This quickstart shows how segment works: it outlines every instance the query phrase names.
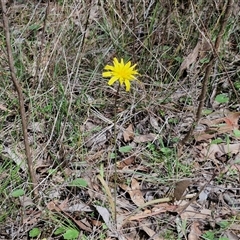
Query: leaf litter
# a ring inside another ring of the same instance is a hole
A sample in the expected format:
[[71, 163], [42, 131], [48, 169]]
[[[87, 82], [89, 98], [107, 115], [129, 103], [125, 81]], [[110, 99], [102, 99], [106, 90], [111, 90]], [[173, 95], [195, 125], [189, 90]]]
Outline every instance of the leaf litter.
[[[176, 145], [172, 138], [182, 138], [193, 121], [201, 74], [201, 62], [206, 61], [211, 48], [208, 41], [202, 36], [190, 49], [183, 59], [179, 69], [179, 76], [185, 72], [189, 73], [184, 82], [178, 81], [177, 90], [169, 94], [169, 87], [172, 83], [148, 89], [148, 74], [144, 75], [146, 81], [132, 99], [123, 94], [124, 101], [119, 106], [117, 124], [118, 131], [117, 142], [118, 149], [117, 160], [117, 208], [118, 224], [114, 227], [112, 215], [114, 208], [113, 179], [114, 173], [113, 168], [114, 162], [111, 156], [113, 143], [112, 100], [115, 93], [112, 88], [104, 89], [102, 93], [111, 107], [98, 105], [100, 97], [90, 90], [87, 94], [94, 100], [88, 103], [88, 109], [84, 114], [84, 119], [80, 117], [83, 112], [71, 112], [71, 119], [79, 128], [72, 131], [71, 136], [59, 142], [55, 128], [52, 136], [47, 132], [53, 119], [46, 119], [46, 122], [39, 121], [33, 122], [28, 135], [37, 135], [43, 140], [43, 144], [37, 142], [38, 146], [33, 153], [36, 158], [37, 173], [42, 193], [38, 208], [33, 204], [36, 200], [26, 196], [19, 198], [21, 210], [28, 208], [22, 222], [32, 228], [37, 224], [44, 229], [50, 228], [46, 235], [54, 231], [47, 224], [49, 219], [43, 209], [47, 210], [50, 215], [59, 220], [53, 223], [72, 221], [77, 229], [94, 239], [98, 238], [106, 225], [105, 239], [166, 239], [166, 228], [174, 235], [167, 239], [179, 238], [192, 240], [199, 239], [208, 229], [216, 229], [216, 225], [226, 219], [239, 218], [239, 136], [235, 130], [239, 130], [239, 113], [229, 111], [219, 116], [217, 109], [222, 105], [214, 105], [213, 115], [203, 117], [196, 128], [202, 127], [201, 131], [194, 132], [192, 146], [187, 146], [179, 163], [172, 158], [172, 151]], [[97, 59], [91, 52], [96, 39], [91, 37], [91, 29], [95, 27], [103, 11], [103, 6], [96, 1], [91, 1], [88, 20], [92, 28], [83, 30], [86, 23], [85, 8], [77, 4], [70, 16], [73, 23], [86, 33], [87, 43], [84, 50], [88, 51], [81, 64], [89, 67], [89, 63], [99, 64]], [[19, 175], [23, 175], [27, 168], [22, 164], [24, 157], [18, 150], [14, 152], [9, 140], [4, 143], [2, 158], [12, 159], [14, 164], [20, 167]], [[225, 230], [225, 236], [233, 239], [239, 234], [238, 219]], [[50, 19], [60, 14], [62, 10], [60, 4], [51, 4]], [[189, 228], [177, 230], [176, 214], [181, 224], [186, 220]], [[0, 110], [4, 112], [12, 111], [10, 106], [1, 100]], [[141, 110], [126, 106], [136, 106], [135, 97], [140, 99], [144, 106]], [[147, 5], [145, 20], [152, 19], [146, 14], [152, 10], [154, 0]], [[98, 83], [90, 75], [88, 89], [94, 88]], [[152, 37], [136, 27], [134, 31], [140, 36], [145, 35], [148, 39]], [[159, 64], [154, 75], [159, 77], [164, 68]], [[60, 145], [65, 145], [73, 150], [62, 153]], [[188, 9], [187, 3], [179, 7], [178, 14]], [[50, 62], [46, 53], [40, 65]], [[11, 236], [19, 232], [27, 228], [18, 227]], [[195, 200], [201, 188], [210, 179], [210, 181]], [[1, 173], [1, 183], [9, 174]], [[164, 64], [171, 70], [169, 57]], [[81, 179], [81, 183], [70, 185], [76, 179]], [[159, 51], [161, 44], [166, 44], [162, 42], [152, 51]], [[24, 233], [19, 235], [17, 239], [27, 237]], [[61, 133], [61, 121], [56, 120]], [[177, 40], [178, 30], [168, 34], [175, 34]], [[71, 93], [72, 97], [78, 99], [78, 95]], [[119, 30], [114, 27], [113, 31], [115, 35]], [[144, 50], [141, 45], [135, 50]], [[164, 52], [160, 53], [164, 63]], [[216, 177], [212, 181], [211, 176], [216, 173]], [[108, 54], [106, 58], [110, 60], [112, 55]], [[11, 227], [15, 229], [17, 224], [13, 223]], [[191, 167], [191, 172], [183, 171]], [[154, 33], [159, 31], [156, 25]], [[22, 139], [17, 147], [22, 146]], [[125, 15], [131, 17], [130, 11]], [[77, 139], [73, 144], [71, 138]], [[147, 99], [141, 98], [142, 93]], [[51, 92], [55, 97], [57, 92]], [[221, 144], [215, 141], [221, 139]], [[46, 69], [53, 67], [46, 65]], [[99, 34], [104, 30], [99, 29]], [[52, 139], [48, 142], [49, 135]], [[46, 147], [45, 142], [50, 143]], [[44, 102], [42, 108], [46, 107]], [[114, 49], [112, 54], [116, 54]]]

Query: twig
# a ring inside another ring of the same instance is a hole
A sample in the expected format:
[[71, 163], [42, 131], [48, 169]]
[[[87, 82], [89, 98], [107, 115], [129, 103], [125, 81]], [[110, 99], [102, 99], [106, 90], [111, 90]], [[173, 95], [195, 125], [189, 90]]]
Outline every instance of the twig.
[[114, 214], [114, 221], [117, 227], [117, 194], [117, 100], [119, 92], [120, 86], [120, 82], [118, 85], [117, 91], [115, 96], [114, 109], [114, 155], [115, 153], [114, 160], [114, 201], [115, 205]]
[[24, 140], [25, 150], [30, 178], [33, 185], [33, 188], [35, 196], [38, 196], [37, 183], [36, 177], [34, 172], [32, 160], [29, 143], [27, 133], [27, 127], [26, 114], [24, 106], [24, 99], [22, 89], [20, 84], [17, 79], [15, 72], [14, 62], [13, 57], [13, 53], [12, 53], [10, 37], [9, 24], [7, 14], [6, 4], [4, 0], [1, 0], [1, 4], [3, 20], [3, 24], [5, 32], [7, 50], [9, 69], [10, 67], [11, 78], [14, 85], [18, 94], [18, 98], [19, 102], [20, 112], [22, 127]]
[[199, 97], [199, 103], [196, 115], [196, 118], [190, 129], [186, 135], [180, 142], [179, 144], [180, 148], [188, 141], [192, 134], [195, 127], [199, 121], [200, 120], [202, 111], [206, 97], [208, 86], [208, 84], [212, 68], [215, 60], [218, 56], [218, 52], [223, 35], [226, 28], [227, 21], [231, 14], [232, 7], [233, 3], [233, 0], [229, 0], [226, 4], [225, 12], [222, 16], [220, 23], [220, 29], [214, 45], [213, 48], [213, 52], [211, 56], [210, 60], [206, 65], [204, 79], [203, 78], [201, 93]]

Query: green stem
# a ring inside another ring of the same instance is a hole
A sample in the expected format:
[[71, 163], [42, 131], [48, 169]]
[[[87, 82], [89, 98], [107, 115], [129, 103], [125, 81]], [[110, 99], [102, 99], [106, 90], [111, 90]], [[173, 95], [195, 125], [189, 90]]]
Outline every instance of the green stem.
[[115, 97], [114, 108], [114, 211], [113, 215], [114, 221], [117, 227], [117, 209], [116, 205], [117, 201], [117, 99], [119, 92], [120, 87], [120, 83], [119, 83]]

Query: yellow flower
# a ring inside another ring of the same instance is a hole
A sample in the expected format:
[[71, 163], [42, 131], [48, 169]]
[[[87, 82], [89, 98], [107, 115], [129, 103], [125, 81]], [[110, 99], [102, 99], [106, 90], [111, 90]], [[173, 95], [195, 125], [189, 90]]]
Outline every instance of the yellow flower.
[[132, 66], [130, 61], [125, 64], [122, 58], [120, 63], [117, 58], [114, 58], [113, 62], [113, 66], [109, 65], [104, 66], [104, 70], [108, 70], [110, 71], [103, 72], [102, 75], [104, 77], [111, 77], [108, 83], [110, 85], [114, 84], [114, 82], [119, 81], [121, 85], [124, 83], [126, 87], [126, 91], [129, 91], [130, 89], [130, 82], [131, 80], [135, 80], [137, 78], [133, 75], [137, 75], [139, 74], [137, 70], [133, 70], [136, 66], [136, 64]]

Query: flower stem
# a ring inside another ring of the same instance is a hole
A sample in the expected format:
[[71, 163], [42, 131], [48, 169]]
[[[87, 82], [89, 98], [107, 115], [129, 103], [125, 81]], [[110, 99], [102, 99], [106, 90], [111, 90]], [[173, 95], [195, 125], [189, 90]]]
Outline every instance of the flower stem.
[[118, 85], [117, 91], [115, 96], [114, 107], [114, 211], [113, 215], [114, 221], [117, 227], [117, 206], [116, 208], [117, 200], [117, 99], [119, 92], [120, 86], [120, 82]]

